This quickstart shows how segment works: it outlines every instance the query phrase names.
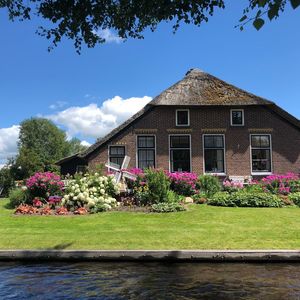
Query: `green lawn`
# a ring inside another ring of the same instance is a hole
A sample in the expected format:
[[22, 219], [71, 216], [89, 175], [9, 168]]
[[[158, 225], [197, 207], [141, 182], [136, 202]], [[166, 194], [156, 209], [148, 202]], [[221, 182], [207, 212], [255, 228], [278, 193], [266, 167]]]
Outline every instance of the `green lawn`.
[[6, 200], [0, 200], [0, 249], [300, 249], [300, 208], [293, 207], [285, 208], [227, 208], [202, 205], [191, 205], [186, 212], [163, 214], [123, 212], [108, 212], [95, 215], [81, 216], [14, 216], [13, 211], [5, 208]]

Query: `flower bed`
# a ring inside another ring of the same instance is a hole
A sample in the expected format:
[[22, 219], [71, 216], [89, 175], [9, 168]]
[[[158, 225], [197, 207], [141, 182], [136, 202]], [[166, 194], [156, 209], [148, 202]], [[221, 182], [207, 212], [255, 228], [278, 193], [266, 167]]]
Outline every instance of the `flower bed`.
[[26, 181], [26, 187], [22, 189], [16, 189], [11, 192], [11, 203], [16, 208], [16, 214], [49, 215], [61, 215], [76, 214], [81, 215], [100, 212], [114, 209], [121, 210], [156, 212], [172, 212], [185, 210], [185, 203], [193, 203], [223, 206], [260, 207], [280, 207], [284, 205], [300, 205], [300, 179], [298, 175], [291, 173], [280, 175], [276, 174], [266, 177], [259, 181], [251, 181], [246, 185], [226, 179], [221, 186], [218, 177], [211, 175], [202, 175], [198, 177], [195, 173], [181, 172], [172, 173], [157, 169], [151, 169], [143, 170], [135, 168], [128, 171], [138, 176], [136, 181], [128, 181], [129, 193], [119, 196], [119, 188], [112, 174], [104, 176], [97, 173], [82, 175], [78, 174], [68, 180], [68, 185], [64, 186], [63, 182], [59, 176], [49, 172], [37, 173]]

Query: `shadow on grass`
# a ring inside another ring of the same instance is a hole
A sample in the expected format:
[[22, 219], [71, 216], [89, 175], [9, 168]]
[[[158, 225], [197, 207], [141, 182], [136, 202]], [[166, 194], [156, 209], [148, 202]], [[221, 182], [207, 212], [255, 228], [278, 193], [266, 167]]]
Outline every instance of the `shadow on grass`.
[[44, 250], [63, 250], [71, 246], [74, 242], [69, 242], [71, 243], [62, 243], [54, 246], [54, 247], [47, 248]]

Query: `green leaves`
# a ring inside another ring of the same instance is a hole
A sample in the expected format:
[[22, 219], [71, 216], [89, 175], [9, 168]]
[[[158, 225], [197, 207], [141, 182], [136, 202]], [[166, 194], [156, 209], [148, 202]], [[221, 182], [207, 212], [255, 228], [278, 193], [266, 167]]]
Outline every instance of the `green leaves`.
[[263, 26], [265, 22], [262, 18], [257, 18], [259, 19], [255, 19], [253, 23], [253, 26], [257, 29], [255, 30], [260, 30]]
[[[125, 40], [129, 38], [139, 39], [143, 39], [143, 33], [148, 29], [155, 31], [159, 23], [166, 21], [171, 22], [174, 33], [178, 29], [181, 23], [191, 24], [199, 26], [208, 21], [214, 14], [218, 10], [225, 8], [225, 0], [196, 0], [192, 1], [182, 0], [158, 0], [154, 1], [144, 0], [59, 0], [55, 1], [45, 0], [12, 0], [6, 1], [0, 0], [0, 8], [6, 9], [10, 20], [20, 20], [29, 19], [33, 16], [36, 15], [45, 20], [41, 23], [50, 25], [47, 27], [38, 27], [37, 33], [52, 41], [51, 49], [56, 46], [65, 38], [72, 40], [77, 51], [79, 54], [83, 43], [91, 48], [98, 44], [105, 43], [105, 39], [95, 33], [105, 28], [117, 33], [119, 37]], [[279, 17], [279, 14], [284, 12], [288, 3], [295, 9], [300, 6], [300, 0], [247, 0], [248, 4], [244, 11], [238, 26], [242, 31], [245, 25], [252, 22], [254, 27], [259, 31], [265, 23], [266, 16], [270, 21]]]
[[295, 9], [300, 5], [300, 0], [290, 0], [291, 4], [294, 10]]

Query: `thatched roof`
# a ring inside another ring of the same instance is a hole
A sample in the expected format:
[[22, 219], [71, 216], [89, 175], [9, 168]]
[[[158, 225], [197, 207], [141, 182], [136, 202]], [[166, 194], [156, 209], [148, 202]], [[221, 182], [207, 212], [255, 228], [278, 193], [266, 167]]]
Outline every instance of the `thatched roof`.
[[54, 163], [57, 165], [60, 165], [73, 159], [80, 158], [78, 159], [83, 159], [83, 157], [81, 157], [82, 153], [81, 152], [77, 152], [79, 153], [76, 153], [72, 155], [65, 157]]
[[190, 106], [195, 105], [259, 105], [271, 104], [272, 102], [247, 92], [198, 69], [191, 69], [183, 79], [164, 91], [149, 103], [153, 105], [186, 105]]
[[98, 140], [78, 157], [86, 157], [99, 147], [107, 142], [117, 134], [131, 125], [135, 121], [142, 117], [146, 112], [157, 106], [237, 106], [260, 105], [267, 106], [288, 121], [298, 128], [300, 128], [300, 121], [270, 101], [247, 92], [198, 69], [192, 69], [188, 71], [183, 79], [164, 91], [156, 97], [141, 110], [122, 124], [116, 128], [104, 137]]

